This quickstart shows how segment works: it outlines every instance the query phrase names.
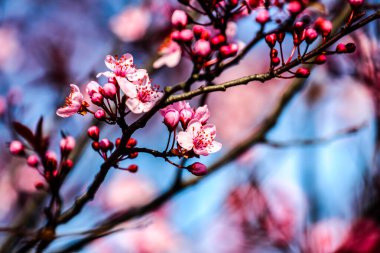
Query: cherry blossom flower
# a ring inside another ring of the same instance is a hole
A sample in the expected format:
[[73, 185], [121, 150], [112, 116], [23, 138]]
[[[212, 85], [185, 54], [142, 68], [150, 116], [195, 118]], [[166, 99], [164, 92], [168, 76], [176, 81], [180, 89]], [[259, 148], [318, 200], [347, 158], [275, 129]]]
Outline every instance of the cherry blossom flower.
[[65, 101], [65, 105], [57, 110], [56, 114], [61, 117], [69, 117], [79, 112], [81, 112], [82, 108], [83, 96], [81, 92], [80, 91], [79, 87], [73, 84], [70, 84], [71, 90], [69, 95], [66, 99]]
[[131, 42], [139, 40], [143, 38], [150, 24], [151, 20], [151, 16], [149, 10], [145, 8], [141, 7], [132, 7], [124, 10], [116, 16], [112, 17], [109, 24], [111, 30], [118, 38], [124, 42]]
[[179, 145], [184, 149], [189, 151], [193, 150], [195, 154], [207, 156], [208, 154], [216, 152], [220, 150], [222, 146], [222, 144], [218, 142], [214, 141], [216, 134], [216, 127], [211, 124], [203, 125], [197, 121], [191, 121], [187, 127], [186, 131], [182, 131], [178, 133], [177, 140]]
[[141, 113], [149, 111], [155, 104], [163, 95], [163, 93], [158, 91], [156, 87], [152, 87], [151, 82], [148, 76], [146, 75], [142, 81], [137, 84], [135, 84], [135, 88], [138, 94], [134, 97], [130, 97], [126, 102], [128, 108], [134, 113]]
[[158, 52], [160, 56], [153, 64], [153, 67], [157, 69], [165, 65], [170, 68], [172, 68], [178, 65], [181, 59], [182, 51], [180, 46], [174, 41], [170, 38], [166, 40], [165, 40], [161, 46]]
[[210, 116], [210, 114], [207, 105], [204, 105], [204, 106], [197, 108], [193, 117], [193, 120], [195, 120], [199, 122], [204, 125], [208, 120]]

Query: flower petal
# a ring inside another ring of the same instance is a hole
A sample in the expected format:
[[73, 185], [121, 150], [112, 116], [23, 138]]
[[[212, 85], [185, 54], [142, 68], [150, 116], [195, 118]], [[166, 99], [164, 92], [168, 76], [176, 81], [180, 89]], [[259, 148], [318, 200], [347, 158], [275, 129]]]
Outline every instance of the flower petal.
[[212, 144], [207, 146], [206, 149], [208, 153], [214, 153], [218, 151], [222, 148], [222, 144], [216, 141], [213, 141]]
[[134, 84], [130, 82], [125, 78], [117, 76], [116, 79], [120, 87], [120, 88], [124, 93], [126, 95], [130, 98], [134, 98], [137, 96], [137, 92], [136, 88]]
[[144, 108], [140, 100], [136, 98], [128, 98], [126, 102], [127, 107], [134, 113], [138, 114], [143, 112]]
[[182, 131], [178, 133], [177, 137], [177, 141], [180, 146], [186, 150], [190, 150], [192, 149], [194, 145], [193, 144], [193, 139], [190, 133], [183, 131]]

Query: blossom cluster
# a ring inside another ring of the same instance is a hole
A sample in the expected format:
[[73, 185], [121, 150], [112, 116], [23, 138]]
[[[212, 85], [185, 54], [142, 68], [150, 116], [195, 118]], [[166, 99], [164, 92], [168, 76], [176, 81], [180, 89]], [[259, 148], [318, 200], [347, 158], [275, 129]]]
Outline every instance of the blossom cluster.
[[[84, 114], [88, 112], [93, 113], [95, 118], [109, 122], [115, 122], [118, 115], [122, 116], [127, 113], [122, 109], [126, 108], [120, 104], [125, 103], [130, 112], [138, 114], [149, 111], [162, 96], [162, 92], [158, 91], [159, 87], [152, 84], [146, 69], [137, 69], [133, 63], [133, 57], [129, 54], [123, 54], [120, 58], [108, 55], [105, 60], [105, 64], [109, 70], [98, 74], [97, 77], [104, 76], [108, 78], [108, 82], [102, 86], [96, 81], [91, 81], [87, 84], [86, 91], [91, 100], [91, 103], [99, 107], [95, 112], [89, 109], [90, 104], [84, 101], [84, 96], [77, 85], [71, 84], [71, 93], [66, 99], [65, 105], [57, 110], [57, 115], [61, 117], [69, 117], [76, 113]], [[124, 92], [122, 95], [120, 91]]]
[[211, 153], [218, 152], [223, 145], [215, 140], [216, 134], [216, 129], [215, 125], [207, 123], [210, 115], [207, 105], [205, 105], [194, 110], [187, 102], [181, 101], [168, 106], [161, 110], [161, 114], [164, 118], [164, 122], [170, 131], [176, 131], [177, 128], [180, 122], [181, 124], [182, 131], [179, 131], [176, 139], [179, 147], [178, 151], [182, 154], [186, 154], [187, 156], [200, 155], [206, 156]]

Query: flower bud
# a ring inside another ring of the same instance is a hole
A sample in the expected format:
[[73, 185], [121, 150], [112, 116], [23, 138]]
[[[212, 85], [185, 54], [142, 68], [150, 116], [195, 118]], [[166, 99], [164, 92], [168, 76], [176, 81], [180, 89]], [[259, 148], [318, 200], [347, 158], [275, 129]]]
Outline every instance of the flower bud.
[[96, 142], [92, 142], [92, 144], [91, 144], [93, 149], [96, 151], [98, 151], [100, 149], [99, 142], [95, 141]]
[[306, 68], [302, 67], [301, 67], [297, 69], [295, 75], [296, 77], [303, 78], [307, 78], [310, 74], [310, 70]]
[[351, 6], [352, 7], [358, 7], [362, 5], [364, 1], [362, 0], [348, 0], [348, 2]]
[[192, 118], [194, 113], [193, 110], [185, 108], [180, 111], [180, 120], [181, 124], [184, 129], [188, 126], [187, 125]]
[[198, 176], [202, 176], [206, 174], [207, 174], [207, 167], [203, 164], [199, 162], [196, 162], [191, 165], [187, 167], [188, 171], [192, 173], [194, 175]]
[[271, 50], [271, 58], [274, 58], [278, 56], [278, 50], [277, 50], [273, 48]]
[[180, 32], [178, 31], [173, 31], [170, 36], [172, 37], [170, 38], [174, 41], [178, 41], [177, 42], [181, 40], [180, 37]]
[[260, 2], [262, 1], [259, 0], [248, 0], [247, 2], [248, 6], [252, 9], [254, 9], [260, 6]]
[[130, 153], [128, 157], [131, 159], [133, 159], [137, 157], [138, 156], [138, 152], [134, 152]]
[[211, 49], [210, 44], [207, 40], [201, 39], [197, 41], [196, 41], [194, 45], [194, 51], [195, 55], [203, 57], [207, 57], [211, 52]]
[[271, 58], [271, 62], [273, 66], [278, 66], [280, 63], [280, 58], [278, 57], [273, 57], [275, 58]]
[[323, 37], [327, 37], [330, 33], [332, 29], [332, 25], [331, 21], [325, 19], [321, 17], [319, 17], [315, 22], [315, 28], [319, 31], [321, 32]]
[[117, 90], [115, 84], [111, 83], [106, 83], [103, 88], [103, 92], [105, 96], [106, 97], [111, 99], [115, 97]]
[[133, 173], [137, 172], [138, 170], [138, 166], [136, 164], [132, 164], [128, 166], [127, 170]]
[[302, 6], [300, 2], [296, 1], [292, 1], [288, 4], [287, 9], [291, 15], [296, 15], [302, 11]]
[[101, 120], [105, 119], [106, 118], [106, 114], [104, 110], [103, 109], [99, 109], [95, 112], [94, 116], [96, 119]]
[[269, 47], [272, 48], [275, 46], [277, 37], [275, 33], [274, 33], [267, 35], [265, 38], [265, 40]]
[[115, 144], [116, 148], [120, 146], [121, 140], [121, 138], [117, 138], [115, 141]]
[[46, 167], [50, 170], [55, 170], [57, 165], [57, 158], [56, 154], [52, 151], [47, 151], [45, 154], [46, 163]]
[[89, 127], [87, 132], [89, 137], [95, 141], [98, 141], [99, 137], [100, 130], [99, 129], [97, 126], [93, 126]]
[[117, 81], [115, 77], [112, 77], [108, 78], [108, 83], [113, 83], [111, 84], [117, 85]]
[[86, 90], [87, 94], [91, 97], [93, 96], [93, 94], [101, 92], [99, 90], [100, 86], [97, 82], [93, 81], [90, 81], [87, 85]]
[[68, 159], [68, 160], [63, 161], [62, 165], [62, 169], [65, 170], [71, 170], [73, 166], [74, 165], [72, 160]]
[[318, 64], [322, 64], [326, 62], [327, 58], [325, 55], [318, 55], [315, 59], [315, 63]]
[[91, 102], [94, 104], [99, 106], [103, 104], [103, 98], [102, 94], [98, 93], [93, 93], [93, 95], [91, 97]]
[[205, 30], [205, 28], [203, 26], [199, 25], [194, 25], [193, 28], [193, 32], [195, 36], [199, 38], [201, 37]]
[[164, 121], [163, 121], [166, 126], [167, 126], [169, 131], [173, 131], [177, 126], [179, 122], [179, 113], [178, 111], [173, 109], [168, 109], [170, 110], [167, 110], [164, 116]]
[[184, 11], [180, 10], [175, 10], [172, 15], [171, 20], [173, 26], [180, 28], [182, 28], [186, 26], [188, 22], [188, 18], [187, 15]]
[[36, 168], [39, 164], [39, 158], [35, 155], [30, 155], [27, 159], [27, 165], [31, 167]]
[[34, 185], [37, 190], [44, 190], [45, 188], [45, 184], [42, 182], [36, 182], [38, 183], [34, 183], [36, 184]]
[[219, 47], [226, 42], [226, 38], [223, 34], [219, 34], [215, 36], [210, 40], [212, 41], [210, 41], [213, 48], [217, 48]]
[[342, 43], [339, 43], [336, 47], [336, 52], [339, 53], [346, 53], [347, 51], [346, 45]]
[[103, 152], [107, 152], [108, 150], [112, 150], [113, 146], [113, 143], [111, 142], [107, 139], [102, 139], [99, 143], [99, 147]]
[[256, 18], [256, 22], [258, 22], [260, 24], [264, 24], [269, 21], [270, 17], [268, 10], [264, 9], [260, 9], [262, 10], [258, 11]]
[[220, 48], [220, 54], [222, 58], [232, 57], [232, 56], [236, 55], [237, 51], [238, 51], [238, 47], [237, 44], [231, 44], [229, 45], [225, 45]]
[[134, 138], [130, 138], [127, 143], [126, 146], [128, 148], [132, 148], [136, 146], [137, 144], [137, 140]]
[[179, 36], [179, 40], [183, 41], [184, 42], [190, 42], [193, 38], [194, 37], [193, 32], [189, 29], [185, 29], [181, 31], [180, 30]]
[[25, 150], [24, 145], [19, 141], [15, 140], [11, 142], [9, 148], [11, 154], [14, 155], [23, 155]]
[[71, 136], [69, 136], [61, 140], [60, 144], [61, 152], [64, 153], [68, 153], [72, 151], [74, 149], [75, 145], [75, 139]]
[[276, 34], [277, 41], [281, 44], [283, 42], [286, 35], [284, 32], [280, 32]]
[[305, 34], [305, 41], [309, 44], [310, 44], [315, 41], [318, 36], [318, 35], [315, 29], [311, 28], [307, 28], [309, 29], [306, 29]]

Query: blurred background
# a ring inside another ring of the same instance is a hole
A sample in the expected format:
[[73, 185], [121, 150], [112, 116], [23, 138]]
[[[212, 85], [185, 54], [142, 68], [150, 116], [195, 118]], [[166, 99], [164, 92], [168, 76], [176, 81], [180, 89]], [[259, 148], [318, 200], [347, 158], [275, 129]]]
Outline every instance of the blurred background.
[[[122, 225], [126, 230], [95, 241], [80, 252], [136, 252], [141, 253], [190, 252], [333, 252], [343, 247], [348, 252], [380, 252], [380, 240], [378, 188], [378, 130], [380, 74], [379, 25], [378, 21], [346, 37], [343, 42], [355, 42], [358, 50], [353, 54], [330, 57], [325, 65], [315, 67], [303, 88], [292, 100], [267, 138], [282, 145], [258, 144], [237, 160], [204, 180], [199, 184], [182, 192], [158, 210], [146, 216]], [[51, 147], [58, 147], [61, 129], [77, 138], [76, 164], [63, 189], [65, 203], [68, 207], [77, 195], [83, 192], [103, 162], [91, 148], [85, 133], [92, 121], [91, 116], [83, 117], [79, 115], [63, 120], [55, 115], [56, 109], [63, 104], [71, 82], [82, 88], [100, 72], [105, 70], [104, 57], [108, 54], [132, 53], [137, 67], [147, 68], [154, 83], [165, 87], [186, 79], [191, 71], [191, 62], [184, 57], [175, 68], [162, 67], [155, 70], [152, 66], [157, 59], [160, 46], [171, 31], [170, 20], [172, 12], [180, 6], [176, 1], [82, 0], [51, 1], [45, 0], [2, 0], [0, 4], [0, 221], [0, 227], [21, 226], [31, 230], [43, 223], [44, 194], [35, 189], [35, 184], [42, 180], [36, 171], [26, 166], [23, 159], [11, 158], [6, 144], [16, 137], [10, 123], [15, 120], [34, 128], [40, 116], [44, 116], [46, 133], [52, 137]], [[112, 212], [129, 207], [143, 205], [171, 185], [176, 169], [162, 161], [141, 153], [135, 161], [141, 170], [135, 174], [112, 170], [96, 197], [78, 217], [58, 229], [58, 234], [66, 235], [56, 240], [48, 249], [52, 252], [73, 241], [76, 237], [70, 234], [89, 229]], [[273, 109], [282, 93], [293, 80], [274, 80], [269, 82], [233, 88], [223, 93], [214, 93], [207, 98], [211, 114], [210, 122], [217, 126], [217, 140], [223, 144], [222, 152], [201, 158], [202, 163], [210, 164], [248, 136]], [[216, 80], [220, 82], [250, 74], [265, 72], [269, 67], [268, 47], [262, 41], [239, 65], [228, 70]], [[135, 137], [141, 146], [164, 149], [167, 130], [158, 114], [144, 129], [137, 132]], [[248, 42], [256, 30], [254, 16], [249, 16], [238, 21], [237, 41]], [[1, 252], [11, 252], [13, 245], [20, 243], [18, 236], [11, 233], [1, 233]], [[326, 13], [332, 17], [340, 11], [336, 7], [343, 3], [337, 0], [326, 2]], [[102, 127], [102, 136], [113, 139], [122, 135], [112, 126]], [[358, 225], [361, 229], [361, 236], [352, 232]], [[361, 243], [356, 243], [353, 238], [360, 238]], [[192, 177], [187, 171], [185, 177]]]

